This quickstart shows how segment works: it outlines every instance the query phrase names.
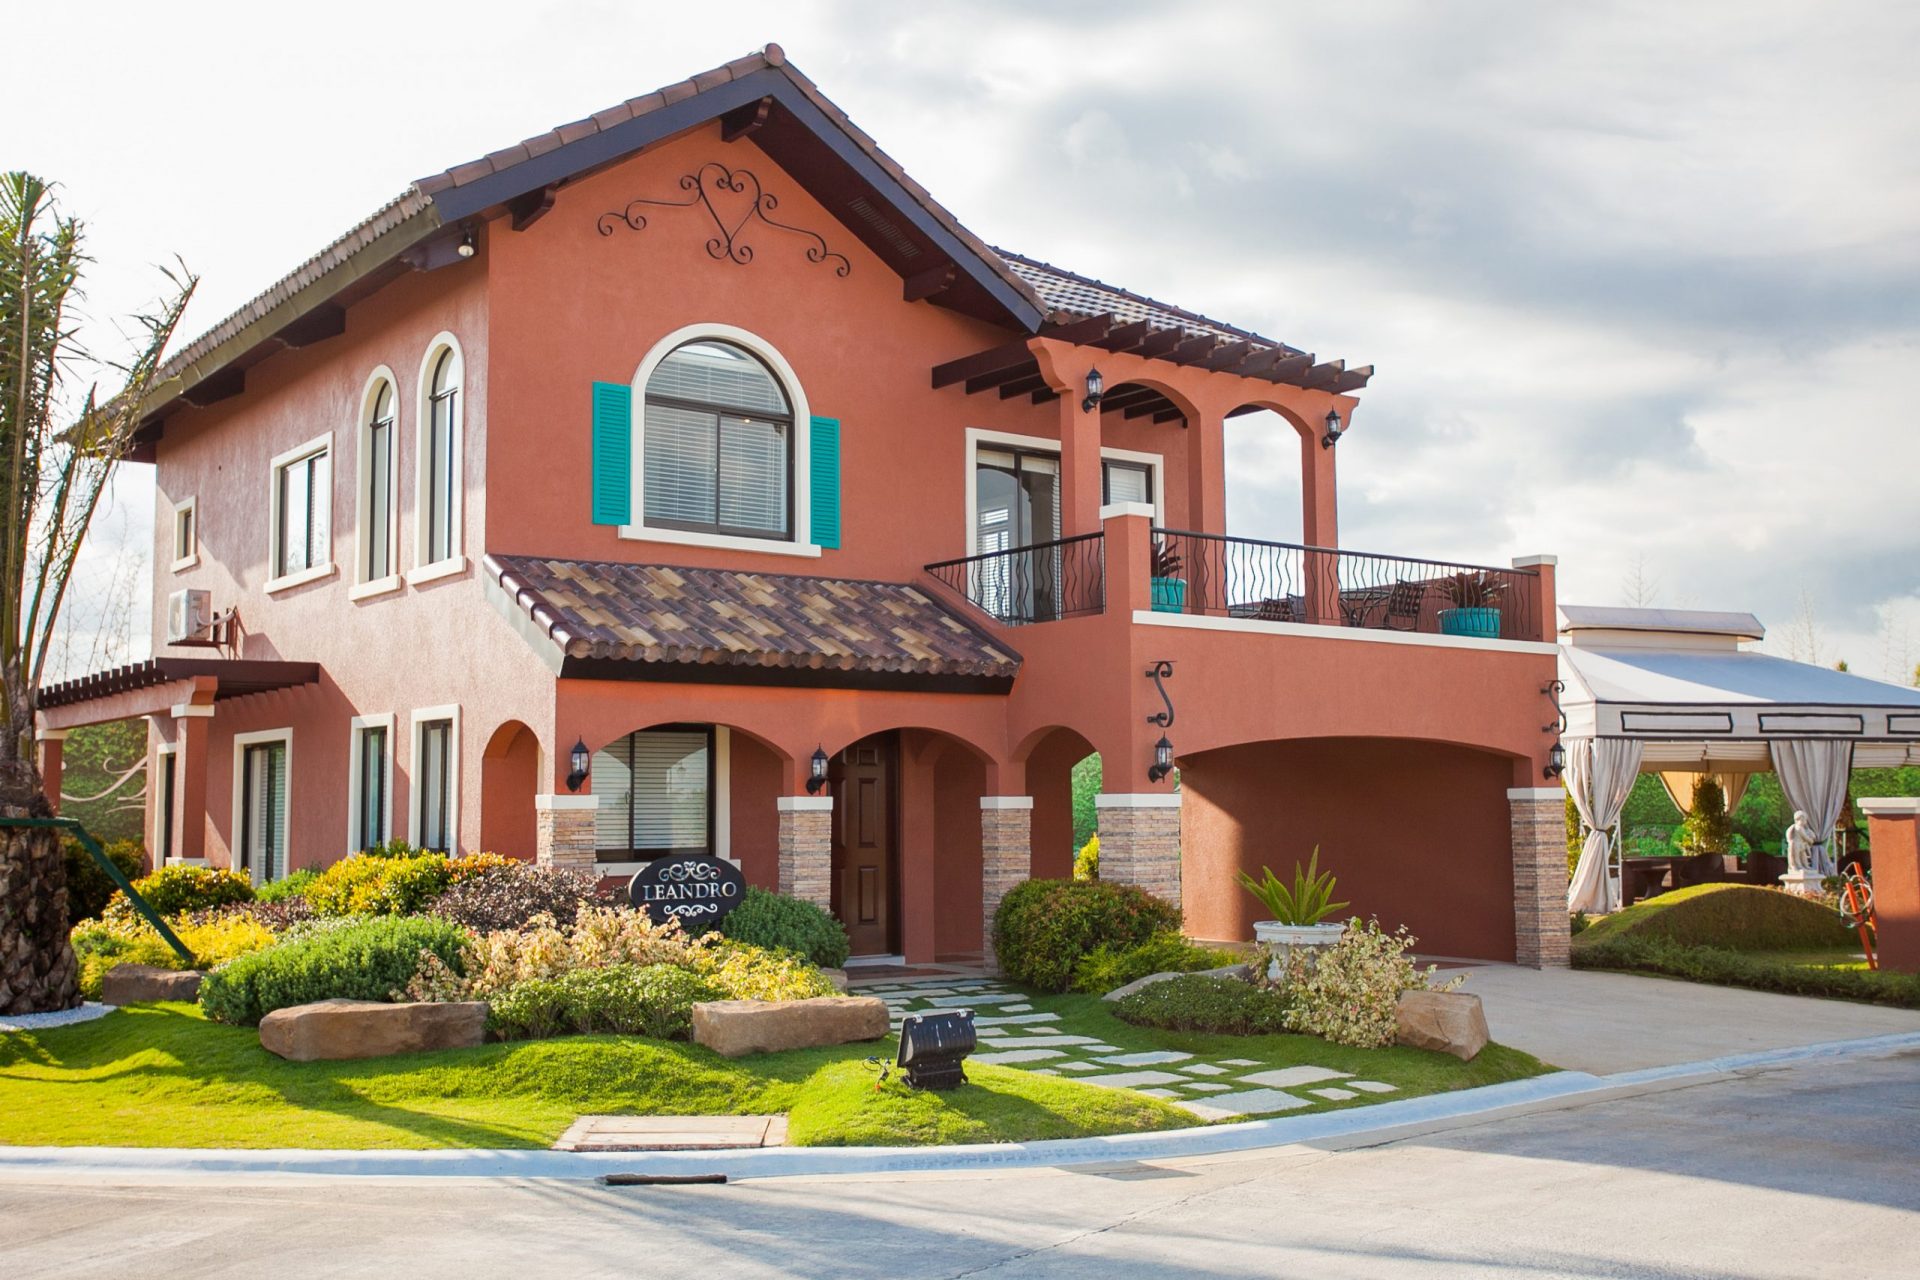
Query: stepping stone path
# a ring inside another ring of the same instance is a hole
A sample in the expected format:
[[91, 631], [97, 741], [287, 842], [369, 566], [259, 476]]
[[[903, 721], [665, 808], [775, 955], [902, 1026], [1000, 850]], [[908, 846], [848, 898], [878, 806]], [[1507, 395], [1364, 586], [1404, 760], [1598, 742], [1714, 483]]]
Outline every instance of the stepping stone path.
[[997, 982], [920, 979], [859, 985], [859, 994], [877, 996], [887, 1004], [895, 1031], [906, 1015], [964, 1008], [975, 1009], [980, 1046], [968, 1061], [1021, 1067], [1037, 1074], [1077, 1079], [1100, 1086], [1131, 1089], [1166, 1100], [1204, 1120], [1224, 1120], [1271, 1115], [1311, 1107], [1321, 1101], [1344, 1102], [1365, 1095], [1397, 1093], [1395, 1085], [1353, 1078], [1350, 1074], [1315, 1066], [1274, 1067], [1246, 1058], [1217, 1058], [1168, 1050], [1127, 1051], [1089, 1037], [1062, 1033], [1056, 1013], [1034, 1012], [1028, 996]]

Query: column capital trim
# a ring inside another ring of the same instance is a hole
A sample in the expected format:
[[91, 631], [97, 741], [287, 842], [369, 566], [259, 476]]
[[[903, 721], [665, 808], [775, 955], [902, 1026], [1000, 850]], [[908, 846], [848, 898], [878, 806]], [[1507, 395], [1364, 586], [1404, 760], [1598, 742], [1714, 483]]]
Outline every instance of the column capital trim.
[[599, 796], [591, 793], [586, 794], [536, 794], [534, 798], [535, 811], [597, 811], [599, 804]]
[[69, 736], [71, 730], [63, 729], [53, 729], [41, 728], [35, 730], [35, 740], [39, 742], [58, 742], [65, 741]]
[[1099, 793], [1095, 798], [1096, 809], [1120, 809], [1180, 808], [1181, 798], [1180, 793]]
[[832, 798], [827, 796], [782, 796], [776, 798], [776, 809], [780, 812], [829, 812], [832, 806]]
[[1033, 797], [1026, 795], [982, 795], [980, 799], [980, 809], [985, 810], [1031, 810], [1034, 806]]
[[1912, 797], [1862, 797], [1857, 800], [1860, 809], [1870, 816], [1895, 817], [1905, 817], [1920, 816], [1920, 798]]
[[1512, 566], [1517, 569], [1557, 566], [1558, 556], [1550, 554], [1541, 554], [1516, 557], [1512, 559]]
[[174, 705], [169, 709], [169, 714], [176, 719], [195, 718], [212, 718], [215, 714], [215, 708], [212, 704], [183, 703]]
[[1506, 793], [1509, 801], [1547, 801], [1564, 802], [1565, 793], [1562, 787], [1527, 787], [1523, 788], [1509, 788]]

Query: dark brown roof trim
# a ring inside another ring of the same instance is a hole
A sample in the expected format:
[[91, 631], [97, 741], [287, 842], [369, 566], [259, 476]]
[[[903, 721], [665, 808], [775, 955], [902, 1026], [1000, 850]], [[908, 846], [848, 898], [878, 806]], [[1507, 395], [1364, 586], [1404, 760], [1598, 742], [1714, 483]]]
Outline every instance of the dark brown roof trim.
[[799, 688], [1007, 695], [1015, 682], [1012, 676], [968, 675], [917, 670], [883, 671], [837, 667], [807, 668], [738, 663], [640, 661], [620, 658], [564, 657], [559, 673], [560, 678], [640, 682]]
[[43, 709], [76, 704], [201, 676], [217, 678], [216, 701], [319, 682], [321, 668], [318, 663], [271, 660], [188, 658], [163, 656], [40, 688], [35, 697], [35, 706]]

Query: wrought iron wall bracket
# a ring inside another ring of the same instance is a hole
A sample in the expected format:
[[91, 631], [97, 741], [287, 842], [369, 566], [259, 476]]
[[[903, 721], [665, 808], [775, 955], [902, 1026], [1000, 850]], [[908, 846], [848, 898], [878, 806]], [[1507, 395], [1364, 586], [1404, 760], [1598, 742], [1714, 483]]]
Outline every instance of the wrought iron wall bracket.
[[[751, 222], [802, 237], [809, 242], [804, 252], [809, 263], [838, 262], [833, 275], [843, 278], [850, 274], [851, 262], [845, 255], [830, 250], [824, 238], [815, 232], [776, 220], [770, 216], [779, 206], [779, 197], [764, 191], [757, 176], [748, 170], [731, 168], [718, 162], [709, 162], [678, 180], [680, 190], [690, 193], [685, 200], [659, 200], [636, 197], [622, 209], [601, 214], [596, 224], [599, 235], [611, 237], [620, 224], [634, 231], [644, 230], [650, 222], [642, 207], [669, 208], [703, 208], [712, 221], [716, 232], [706, 242], [707, 253], [717, 260], [748, 266], [754, 259], [754, 249], [741, 238]], [[731, 199], [747, 195], [746, 201]]]
[[1175, 715], [1173, 706], [1162, 679], [1169, 677], [1173, 674], [1173, 662], [1169, 660], [1156, 660], [1145, 672], [1146, 676], [1152, 679], [1165, 706], [1165, 710], [1146, 717], [1147, 722], [1166, 728], [1174, 723]]
[[1556, 678], [1545, 685], [1541, 691], [1550, 701], [1556, 714], [1554, 721], [1542, 727], [1542, 731], [1562, 734], [1566, 731], [1568, 722], [1558, 696], [1566, 687], [1564, 681]]

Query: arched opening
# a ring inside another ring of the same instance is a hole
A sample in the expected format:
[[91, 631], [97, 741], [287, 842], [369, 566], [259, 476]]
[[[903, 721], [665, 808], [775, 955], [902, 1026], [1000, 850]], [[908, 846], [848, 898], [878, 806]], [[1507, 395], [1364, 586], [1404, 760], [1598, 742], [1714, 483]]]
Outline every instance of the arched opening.
[[1232, 941], [1249, 940], [1259, 906], [1237, 881], [1241, 870], [1257, 876], [1266, 865], [1285, 879], [1318, 848], [1320, 869], [1334, 872], [1345, 915], [1376, 916], [1386, 929], [1408, 926], [1423, 953], [1510, 961], [1514, 953], [1512, 833], [1507, 796], [1514, 764], [1505, 756], [1446, 743], [1384, 738], [1319, 738], [1249, 743], [1182, 756], [1182, 881], [1186, 931], [1194, 937]]
[[515, 720], [501, 724], [490, 737], [482, 756], [480, 848], [529, 861], [536, 856], [537, 842], [534, 800], [543, 774], [539, 738], [528, 726]]
[[1045, 731], [1030, 748], [1026, 764], [1026, 786], [1033, 799], [1031, 830], [1033, 878], [1069, 878], [1073, 873], [1076, 854], [1097, 831], [1095, 800], [1102, 786], [1102, 761], [1087, 738], [1069, 727], [1055, 727]]
[[1307, 532], [1302, 458], [1303, 436], [1292, 421], [1274, 410], [1247, 404], [1228, 413], [1224, 426], [1226, 531], [1233, 536], [1292, 543], [1312, 542]]

